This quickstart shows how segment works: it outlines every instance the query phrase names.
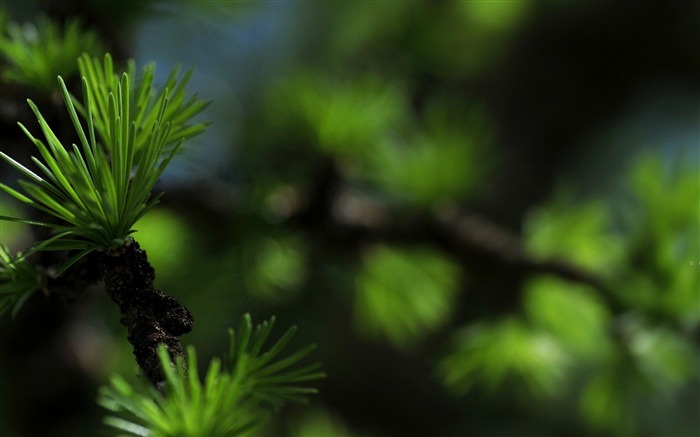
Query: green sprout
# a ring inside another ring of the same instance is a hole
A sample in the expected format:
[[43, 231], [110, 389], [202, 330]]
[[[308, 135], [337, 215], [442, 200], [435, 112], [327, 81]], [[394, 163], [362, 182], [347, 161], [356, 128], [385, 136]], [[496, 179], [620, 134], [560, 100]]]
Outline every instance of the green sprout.
[[22, 260], [22, 256], [13, 257], [10, 253], [9, 249], [4, 245], [0, 243], [0, 316], [10, 310], [13, 317], [30, 296], [40, 288], [41, 275], [39, 271], [24, 261]]
[[[39, 150], [42, 159], [31, 157], [40, 171], [39, 175], [0, 151], [0, 157], [19, 171], [26, 179], [18, 181], [25, 194], [1, 183], [1, 189], [15, 198], [61, 221], [57, 223], [36, 221], [4, 216], [0, 218], [50, 228], [54, 233], [53, 237], [36, 245], [27, 251], [27, 255], [40, 250], [74, 250], [79, 251], [57, 271], [57, 276], [75, 262], [94, 250], [121, 247], [133, 231], [132, 226], [156, 205], [163, 193], [151, 196], [152, 189], [186, 138], [201, 132], [203, 125], [182, 129], [185, 120], [179, 118], [167, 120], [167, 114], [178, 113], [182, 107], [191, 104], [202, 105], [191, 99], [186, 102], [178, 98], [180, 91], [176, 85], [175, 100], [171, 103], [167, 87], [162, 93], [155, 114], [144, 119], [132, 117], [132, 111], [138, 114], [145, 112], [150, 102], [146, 97], [132, 103], [133, 91], [129, 74], [124, 73], [112, 91], [108, 85], [112, 79], [93, 74], [82, 78], [84, 101], [80, 108], [87, 122], [87, 133], [79, 120], [76, 103], [69, 93], [62, 78], [58, 78], [60, 89], [81, 146], [65, 147], [32, 101], [28, 101], [38, 121], [46, 141], [36, 138], [20, 123], [21, 128]], [[94, 120], [103, 116], [102, 110], [93, 106], [94, 102], [106, 105], [107, 116], [100, 125]], [[138, 151], [137, 146], [138, 132], [147, 129], [148, 135]], [[152, 93], [152, 84], [143, 84], [137, 90], [142, 95]], [[171, 146], [173, 128], [180, 129], [178, 140]]]
[[202, 382], [199, 378], [196, 353], [193, 347], [187, 347], [187, 364], [182, 357], [178, 357], [174, 366], [166, 349], [161, 346], [159, 355], [166, 379], [162, 392], [147, 384], [132, 385], [119, 375], [112, 377], [110, 386], [102, 388], [99, 403], [119, 416], [107, 416], [105, 423], [131, 436], [170, 437], [229, 437], [243, 435], [262, 424], [272, 412], [287, 402], [304, 402], [306, 395], [317, 392], [314, 388], [299, 386], [297, 384], [325, 377], [316, 363], [298, 368], [294, 367], [314, 349], [314, 345], [308, 346], [285, 358], [279, 359], [279, 354], [292, 338], [296, 330], [293, 326], [271, 347], [263, 352], [263, 347], [273, 328], [275, 317], [253, 328], [251, 317], [247, 314], [243, 317], [238, 334], [230, 330], [230, 349], [224, 360], [213, 359]]
[[60, 25], [43, 16], [38, 18], [37, 23], [26, 23], [22, 25], [11, 22], [7, 24], [6, 37], [0, 47], [0, 52], [5, 57], [9, 64], [3, 73], [3, 79], [8, 82], [24, 85], [46, 93], [51, 93], [55, 88], [55, 79], [58, 74], [68, 77], [76, 72], [75, 60], [84, 52], [96, 54], [103, 51], [103, 45], [94, 31], [84, 29], [78, 20], [68, 21], [63, 29]]
[[[151, 63], [144, 67], [142, 74], [137, 78], [135, 86], [123, 91], [128, 94], [128, 100], [135, 103], [135, 109], [129, 113], [128, 123], [135, 123], [136, 129], [134, 141], [134, 147], [136, 155], [147, 149], [152, 134], [151, 128], [156, 122], [170, 125], [170, 129], [165, 139], [164, 151], [169, 154], [180, 139], [192, 137], [202, 132], [207, 127], [208, 123], [186, 124], [209, 104], [193, 95], [187, 97], [186, 87], [194, 71], [189, 69], [180, 77], [180, 67], [173, 68], [159, 92], [155, 92], [153, 85], [155, 77], [155, 64]], [[92, 116], [96, 132], [104, 144], [110, 144], [111, 115], [110, 111], [109, 94], [119, 95], [121, 76], [115, 69], [111, 56], [107, 53], [103, 60], [85, 54], [78, 59], [78, 67], [82, 76], [86, 78], [92, 98]], [[127, 74], [129, 78], [136, 78], [136, 68], [133, 60], [128, 63]], [[87, 113], [87, 109], [77, 101], [75, 107], [84, 117]], [[161, 107], [167, 99], [168, 103], [161, 115]]]
[[468, 393], [474, 386], [478, 386], [490, 394], [508, 390], [520, 393], [527, 393], [529, 399], [543, 398], [560, 393], [565, 382], [565, 370], [570, 361], [570, 357], [555, 338], [545, 332], [532, 327], [517, 317], [508, 317], [499, 321], [473, 325], [458, 332], [454, 339], [454, 349], [437, 365], [437, 373], [447, 388], [459, 396]]
[[415, 346], [429, 334], [450, 320], [455, 304], [459, 274], [456, 267], [447, 260], [432, 252], [425, 250], [398, 250], [383, 246], [376, 246], [367, 251], [364, 257], [363, 266], [356, 279], [355, 312], [355, 324], [361, 333], [371, 338], [388, 340], [397, 348], [409, 349]]

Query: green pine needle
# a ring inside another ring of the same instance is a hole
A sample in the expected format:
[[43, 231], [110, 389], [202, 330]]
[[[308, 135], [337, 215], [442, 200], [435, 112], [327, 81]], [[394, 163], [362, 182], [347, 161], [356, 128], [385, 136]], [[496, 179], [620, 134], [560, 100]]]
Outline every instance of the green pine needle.
[[113, 377], [110, 386], [102, 388], [99, 403], [120, 417], [108, 416], [104, 422], [128, 436], [173, 437], [229, 437], [243, 435], [263, 424], [273, 411], [287, 402], [303, 402], [308, 394], [315, 393], [316, 389], [296, 385], [324, 377], [317, 364], [296, 368], [297, 364], [313, 350], [313, 346], [306, 347], [285, 358], [277, 358], [294, 334], [296, 328], [291, 328], [267, 350], [262, 352], [274, 324], [274, 318], [253, 328], [250, 316], [245, 314], [237, 336], [232, 329], [229, 351], [223, 362], [216, 358], [211, 362], [203, 380], [199, 377], [196, 353], [193, 347], [187, 347], [186, 361], [179, 357], [173, 366], [166, 348], [160, 347], [159, 355], [166, 379], [165, 390], [161, 392], [146, 383], [133, 386], [120, 376]]
[[[193, 73], [192, 69], [188, 70], [180, 77], [180, 67], [174, 67], [158, 92], [154, 87], [155, 65], [152, 63], [145, 66], [140, 76], [128, 90], [128, 100], [133, 106], [131, 110], [127, 107], [126, 114], [130, 126], [133, 121], [136, 127], [134, 151], [137, 155], [146, 150], [152, 133], [150, 128], [158, 120], [163, 124], [170, 124], [170, 130], [166, 136], [164, 149], [168, 154], [179, 140], [192, 137], [204, 131], [208, 123], [187, 124], [190, 120], [206, 108], [208, 102], [200, 100], [195, 95], [187, 96], [186, 87]], [[80, 74], [87, 79], [93, 99], [93, 108], [92, 115], [96, 130], [103, 143], [110, 144], [108, 140], [113, 132], [108, 94], [119, 95], [120, 75], [115, 69], [111, 56], [107, 53], [103, 60], [85, 54], [78, 59]], [[127, 76], [136, 79], [136, 70], [134, 62], [129, 61]], [[83, 106], [76, 104], [79, 113], [84, 116], [88, 113]], [[164, 101], [169, 103], [163, 108]]]
[[[131, 99], [136, 95], [150, 95], [154, 92], [150, 80], [134, 90], [130, 74], [123, 73], [117, 82], [113, 76], [91, 74], [81, 79], [84, 99], [82, 105], [70, 95], [62, 78], [58, 78], [60, 89], [80, 144], [66, 147], [53, 131], [34, 103], [27, 101], [38, 120], [44, 140], [35, 137], [20, 123], [21, 128], [38, 149], [40, 157], [31, 158], [40, 171], [36, 174], [1, 151], [0, 157], [25, 177], [18, 182], [23, 192], [0, 183], [0, 189], [15, 198], [57, 219], [55, 223], [45, 222], [39, 223], [21, 218], [0, 216], [1, 219], [48, 227], [61, 237], [48, 240], [39, 246], [41, 250], [80, 250], [73, 262], [95, 249], [121, 246], [134, 231], [132, 227], [138, 220], [155, 206], [162, 194], [151, 195], [152, 189], [186, 138], [201, 132], [206, 125], [186, 126], [187, 120], [206, 105], [193, 97], [185, 101], [183, 97], [184, 84], [179, 81], [168, 81], [174, 87], [173, 100], [167, 88], [162, 91], [157, 101], [141, 97], [135, 104]], [[87, 123], [86, 130], [80, 120], [79, 112]], [[134, 118], [133, 114], [149, 114], [144, 118]], [[152, 74], [152, 68], [147, 66], [145, 75]], [[111, 64], [111, 58], [107, 55], [104, 62]], [[66, 264], [58, 272], [65, 270]]]
[[13, 317], [30, 296], [40, 288], [41, 275], [39, 271], [22, 260], [22, 256], [13, 257], [5, 245], [0, 244], [0, 317], [9, 310]]
[[84, 29], [78, 20], [70, 20], [63, 27], [43, 16], [38, 19], [36, 24], [28, 23], [21, 25], [12, 22], [8, 24], [4, 32], [6, 37], [0, 45], [0, 52], [8, 62], [8, 66], [3, 72], [3, 79], [9, 82], [27, 86], [48, 94], [56, 88], [56, 75], [71, 76], [76, 72], [75, 60], [83, 53], [99, 53], [103, 51], [103, 44], [94, 31]]

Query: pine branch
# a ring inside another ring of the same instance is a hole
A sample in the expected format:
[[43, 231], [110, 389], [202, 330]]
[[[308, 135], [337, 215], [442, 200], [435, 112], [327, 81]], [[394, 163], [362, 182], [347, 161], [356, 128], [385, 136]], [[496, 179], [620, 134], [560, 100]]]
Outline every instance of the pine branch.
[[[57, 295], [66, 302], [73, 302], [79, 298], [87, 289], [98, 284], [101, 278], [98, 266], [98, 258], [94, 254], [90, 254], [77, 262], [60, 276], [56, 277], [51, 274], [54, 269], [60, 266], [61, 262], [56, 262], [54, 267], [49, 268], [43, 267], [39, 267], [43, 272], [42, 290], [45, 294], [49, 295], [53, 294]], [[44, 262], [45, 256], [41, 256], [41, 261], [37, 264], [50, 265]], [[46, 252], [38, 255], [46, 255]]]
[[[332, 159], [325, 159], [321, 164], [315, 176], [311, 177], [310, 191], [301, 196], [303, 200], [284, 217], [278, 217], [281, 221], [306, 233], [314, 234], [327, 241], [335, 247], [342, 246], [346, 248], [371, 243], [387, 243], [403, 245], [429, 245], [444, 251], [466, 266], [487, 263], [501, 268], [505, 267], [525, 276], [546, 274], [593, 287], [598, 290], [616, 314], [623, 306], [612, 293], [604, 278], [593, 272], [566, 260], [555, 258], [536, 258], [525, 248], [521, 239], [510, 231], [477, 214], [464, 214], [455, 212], [436, 214], [426, 211], [409, 215], [394, 211], [384, 205], [365, 196], [350, 194], [343, 190], [344, 180]], [[201, 196], [198, 191], [187, 187], [174, 187], [170, 191], [165, 205], [184, 213], [197, 211], [197, 221], [216, 216], [216, 221], [230, 221], [231, 216], [238, 213], [235, 207], [224, 210]]]
[[[529, 253], [518, 236], [483, 217], [473, 214], [463, 214], [452, 212], [444, 214], [420, 213], [409, 216], [395, 213], [385, 206], [360, 195], [345, 193], [343, 176], [332, 159], [324, 159], [312, 180], [311, 189], [301, 206], [284, 218], [288, 224], [309, 231], [321, 231], [350, 244], [360, 244], [370, 242], [387, 242], [401, 244], [426, 244], [436, 246], [467, 264], [475, 258], [487, 258], [497, 263], [515, 268], [525, 274], [549, 274], [571, 281], [591, 286], [607, 295], [611, 294], [604, 280], [593, 272], [561, 259], [537, 259]], [[207, 205], [197, 205], [205, 209]]]
[[146, 254], [135, 240], [131, 239], [124, 246], [116, 250], [101, 252], [99, 258], [99, 270], [104, 279], [106, 291], [111, 300], [119, 306], [122, 316], [121, 323], [128, 328], [128, 339], [134, 347], [134, 355], [139, 366], [151, 382], [158, 386], [164, 379], [157, 351], [158, 345], [164, 344], [172, 359], [184, 356], [183, 348], [179, 337], [191, 331], [193, 324], [193, 317], [188, 309], [173, 297], [154, 287], [155, 271], [148, 261]]

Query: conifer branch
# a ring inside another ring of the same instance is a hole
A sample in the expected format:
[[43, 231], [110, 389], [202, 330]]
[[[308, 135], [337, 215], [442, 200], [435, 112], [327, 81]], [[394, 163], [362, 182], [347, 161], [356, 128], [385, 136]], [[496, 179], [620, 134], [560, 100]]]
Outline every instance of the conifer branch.
[[128, 330], [128, 340], [134, 347], [134, 354], [138, 365], [151, 382], [157, 385], [165, 380], [157, 351], [159, 344], [164, 345], [173, 360], [179, 356], [185, 356], [179, 337], [191, 331], [193, 324], [193, 317], [188, 309], [173, 297], [154, 287], [155, 271], [148, 261], [146, 254], [135, 240], [130, 239], [124, 246], [116, 250], [103, 251], [99, 256], [99, 269], [104, 281], [106, 291], [111, 300], [119, 306], [122, 315], [121, 322]]

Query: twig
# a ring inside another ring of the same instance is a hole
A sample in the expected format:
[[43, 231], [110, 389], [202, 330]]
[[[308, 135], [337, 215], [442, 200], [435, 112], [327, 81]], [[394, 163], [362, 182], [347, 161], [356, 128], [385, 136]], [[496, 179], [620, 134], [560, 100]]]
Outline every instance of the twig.
[[120, 308], [122, 315], [121, 323], [128, 328], [128, 339], [134, 347], [134, 355], [139, 366], [151, 382], [158, 386], [164, 379], [157, 351], [159, 344], [165, 345], [173, 359], [178, 356], [185, 356], [179, 337], [192, 330], [193, 318], [189, 310], [173, 297], [165, 294], [160, 290], [153, 287], [155, 272], [147, 259], [145, 251], [141, 250], [137, 242], [131, 240], [119, 250], [102, 253], [99, 260], [99, 267], [104, 280], [107, 294]]

